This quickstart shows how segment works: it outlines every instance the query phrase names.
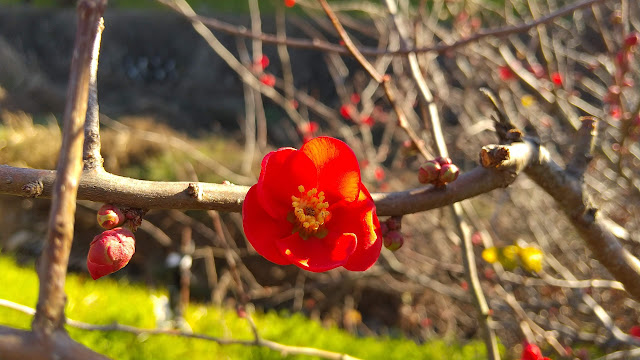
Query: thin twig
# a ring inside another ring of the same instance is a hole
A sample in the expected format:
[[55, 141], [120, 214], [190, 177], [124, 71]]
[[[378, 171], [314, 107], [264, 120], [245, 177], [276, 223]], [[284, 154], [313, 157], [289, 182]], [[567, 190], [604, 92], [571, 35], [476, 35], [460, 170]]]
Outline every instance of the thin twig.
[[[215, 337], [203, 334], [185, 332], [171, 329], [148, 329], [116, 323], [105, 325], [99, 325], [91, 324], [71, 319], [65, 318], [66, 324], [71, 327], [89, 331], [117, 331], [141, 335], [170, 335], [187, 338], [194, 338], [214, 342], [220, 345], [238, 345], [264, 347], [277, 351], [284, 355], [302, 355], [315, 356], [332, 360], [360, 360], [357, 358], [346, 354], [308, 347], [302, 347], [287, 345], [261, 338], [250, 340], [245, 340]], [[35, 310], [29, 307], [10, 301], [4, 299], [0, 299], [0, 306], [10, 308], [31, 315], [35, 314]]]

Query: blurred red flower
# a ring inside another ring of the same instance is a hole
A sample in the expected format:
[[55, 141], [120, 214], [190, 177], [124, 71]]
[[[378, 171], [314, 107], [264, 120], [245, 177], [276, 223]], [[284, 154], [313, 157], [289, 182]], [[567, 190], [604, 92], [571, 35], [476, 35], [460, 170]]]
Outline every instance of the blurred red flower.
[[276, 79], [274, 75], [270, 74], [262, 74], [259, 79], [261, 83], [270, 87], [272, 87], [275, 85], [276, 81]]
[[537, 345], [533, 344], [527, 343], [524, 348], [521, 356], [521, 360], [551, 360], [547, 357], [543, 357], [542, 353], [540, 349]]
[[562, 86], [563, 82], [563, 80], [562, 76], [559, 72], [555, 72], [551, 74], [551, 81], [557, 86]]
[[512, 71], [508, 66], [504, 65], [500, 66], [499, 65], [498, 72], [499, 76], [501, 80], [506, 81], [512, 80], [516, 78], [515, 74]]
[[300, 150], [284, 148], [271, 152], [264, 157], [258, 183], [250, 188], [243, 205], [243, 225], [246, 236], [257, 252], [272, 262], [282, 265], [291, 264], [313, 272], [322, 272], [341, 266], [352, 271], [363, 271], [371, 267], [379, 257], [382, 241], [379, 223], [371, 196], [362, 183], [357, 160], [352, 150], [342, 141], [329, 137], [317, 137], [304, 144]]
[[286, 7], [292, 7], [296, 4], [296, 0], [285, 0], [284, 3]]

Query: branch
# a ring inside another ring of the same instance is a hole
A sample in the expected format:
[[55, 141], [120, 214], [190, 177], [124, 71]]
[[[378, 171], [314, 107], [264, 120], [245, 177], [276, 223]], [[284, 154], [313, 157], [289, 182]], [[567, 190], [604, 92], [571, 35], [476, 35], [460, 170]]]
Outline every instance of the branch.
[[[441, 54], [473, 43], [487, 37], [504, 37], [512, 34], [523, 33], [539, 25], [548, 23], [559, 17], [565, 16], [581, 9], [605, 2], [605, 0], [584, 0], [564, 7], [530, 22], [512, 26], [508, 26], [495, 29], [481, 29], [472, 36], [458, 40], [450, 44], [442, 43], [434, 46], [420, 47], [407, 47], [397, 50], [385, 50], [369, 47], [358, 47], [359, 52], [368, 56], [385, 55], [404, 56], [411, 53], [437, 53]], [[181, 14], [187, 18], [204, 24], [208, 27], [231, 35], [257, 39], [269, 44], [284, 44], [290, 47], [314, 50], [345, 55], [354, 56], [352, 52], [344, 46], [316, 39], [287, 38], [283, 39], [275, 35], [251, 31], [242, 26], [233, 25], [216, 19], [195, 15]], [[165, 0], [157, 0], [163, 3]]]
[[[107, 0], [80, 1], [78, 5], [78, 23], [70, 73], [69, 85], [65, 110], [62, 143], [55, 180], [52, 187], [52, 198], [47, 237], [38, 269], [40, 283], [37, 310], [32, 324], [34, 333], [47, 340], [55, 331], [63, 329], [66, 297], [64, 291], [65, 278], [73, 235], [77, 190], [82, 169], [82, 151], [84, 136], [83, 128], [87, 110], [88, 90], [91, 71], [92, 54], [100, 34], [98, 30]], [[56, 338], [64, 335], [55, 335]]]
[[[244, 340], [215, 337], [203, 334], [184, 332], [171, 329], [148, 329], [114, 323], [107, 325], [100, 325], [90, 324], [67, 318], [66, 322], [68, 326], [89, 331], [117, 331], [130, 333], [138, 335], [144, 334], [149, 335], [170, 335], [187, 338], [194, 338], [214, 342], [220, 345], [238, 345], [264, 347], [277, 351], [284, 355], [303, 355], [314, 356], [332, 360], [359, 360], [358, 358], [345, 354], [320, 349], [287, 345], [257, 337], [253, 340]], [[43, 349], [33, 346], [29, 340], [34, 341], [32, 333], [0, 326], [0, 358], [4, 360], [43, 359], [50, 360], [49, 353], [44, 352], [47, 356], [43, 356]], [[106, 358], [88, 354], [84, 354], [78, 346], [83, 346], [76, 343], [66, 343], [63, 341], [54, 343], [59, 347], [63, 345], [70, 347], [64, 350], [76, 357], [62, 357], [72, 359], [102, 360]], [[0, 298], [0, 306], [10, 308], [31, 315], [35, 314], [35, 309]], [[12, 357], [4, 356], [3, 350], [10, 346], [19, 351], [20, 356]]]

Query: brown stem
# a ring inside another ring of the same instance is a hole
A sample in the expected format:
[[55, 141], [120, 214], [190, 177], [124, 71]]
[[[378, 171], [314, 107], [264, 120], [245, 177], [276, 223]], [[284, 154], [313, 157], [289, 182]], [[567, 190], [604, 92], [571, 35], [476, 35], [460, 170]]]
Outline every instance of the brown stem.
[[[88, 200], [96, 202], [110, 202], [129, 207], [151, 209], [210, 210], [233, 212], [240, 212], [244, 198], [249, 188], [245, 186], [196, 182], [166, 182], [141, 180], [114, 175], [106, 172], [85, 171], [80, 179], [77, 197], [81, 200]], [[419, 212], [437, 208], [500, 188], [504, 188], [514, 181], [522, 165], [528, 163], [530, 157], [536, 157], [536, 146], [522, 146], [518, 143], [517, 147], [499, 146], [509, 148], [510, 158], [501, 165], [494, 168], [478, 167], [463, 174], [454, 182], [441, 190], [428, 186], [397, 192], [372, 194], [379, 216], [400, 215]], [[0, 193], [27, 197], [31, 194], [23, 188], [32, 183], [40, 183], [42, 188], [38, 196], [42, 198], [51, 198], [56, 171], [12, 167], [7, 165], [0, 165]]]
[[53, 190], [47, 237], [38, 268], [38, 273], [40, 282], [37, 309], [32, 326], [35, 334], [45, 339], [50, 337], [54, 331], [63, 329], [64, 321], [64, 309], [66, 298], [64, 287], [70, 248], [72, 243], [77, 190], [82, 169], [82, 150], [84, 135], [83, 129], [87, 108], [89, 82], [91, 75], [90, 65], [100, 22], [107, 1], [79, 1], [77, 31], [72, 59], [66, 107], [65, 107], [62, 145]]
[[97, 89], [97, 77], [98, 63], [101, 39], [101, 34], [104, 28], [104, 21], [100, 19], [95, 40], [91, 59], [87, 109], [84, 130], [84, 140], [83, 157], [84, 169], [102, 169], [103, 165], [103, 159], [100, 153], [101, 147], [99, 129], [99, 109]]
[[[359, 47], [359, 52], [366, 56], [387, 55], [403, 56], [410, 53], [444, 53], [476, 42], [487, 37], [503, 37], [514, 34], [527, 32], [534, 27], [551, 22], [559, 17], [565, 16], [579, 10], [604, 2], [606, 0], [583, 0], [564, 7], [530, 22], [493, 29], [481, 29], [472, 36], [458, 40], [450, 44], [442, 43], [434, 46], [420, 47], [407, 47], [396, 50], [387, 50], [370, 47]], [[289, 47], [308, 49], [353, 56], [352, 52], [344, 46], [317, 39], [304, 39], [287, 37], [286, 39], [282, 39], [275, 35], [259, 32], [254, 32], [243, 27], [230, 24], [216, 19], [195, 15], [182, 14], [188, 18], [198, 21], [215, 30], [236, 36], [258, 39], [269, 44], [285, 44]], [[163, 4], [165, 0], [157, 0]]]

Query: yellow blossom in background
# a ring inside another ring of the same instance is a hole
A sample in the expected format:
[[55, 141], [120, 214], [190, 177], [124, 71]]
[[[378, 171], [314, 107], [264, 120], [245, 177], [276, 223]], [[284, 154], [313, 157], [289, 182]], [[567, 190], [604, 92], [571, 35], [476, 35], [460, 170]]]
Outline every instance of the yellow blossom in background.
[[524, 107], [529, 107], [534, 104], [536, 103], [536, 102], [535, 98], [531, 95], [525, 95], [521, 97], [521, 102]]

